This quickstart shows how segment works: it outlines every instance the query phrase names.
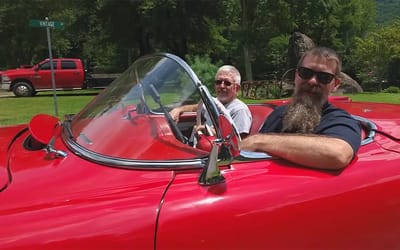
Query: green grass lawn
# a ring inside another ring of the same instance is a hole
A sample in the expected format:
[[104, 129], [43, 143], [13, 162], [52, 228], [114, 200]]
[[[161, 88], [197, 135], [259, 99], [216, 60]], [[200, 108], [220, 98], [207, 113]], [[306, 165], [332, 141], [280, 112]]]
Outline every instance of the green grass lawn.
[[[400, 104], [400, 93], [378, 93], [364, 92], [366, 93], [348, 94], [343, 94], [346, 96], [350, 97], [353, 101], [362, 102], [368, 102], [387, 103]], [[239, 98], [246, 103], [260, 103], [268, 101], [268, 99], [253, 99]]]
[[400, 93], [376, 93], [364, 92], [366, 93], [350, 94], [346, 94], [346, 96], [348, 96], [354, 101], [369, 102], [388, 103], [400, 104]]
[[[0, 126], [25, 123], [29, 122], [34, 115], [40, 113], [55, 115], [55, 103], [53, 95], [53, 92], [39, 92], [35, 97], [21, 97], [9, 96], [0, 98]], [[65, 114], [75, 114], [99, 93], [99, 90], [79, 90], [75, 91], [57, 91], [58, 116], [62, 121]]]
[[[29, 97], [19, 98], [12, 96], [4, 97], [0, 98], [0, 126], [25, 123], [29, 122], [34, 115], [40, 113], [55, 115], [53, 92], [40, 92], [34, 97]], [[75, 114], [80, 110], [92, 99], [99, 93], [99, 90], [78, 90], [74, 91], [57, 91], [58, 116], [62, 121], [65, 114]], [[353, 101], [391, 103], [400, 104], [400, 94], [392, 93], [360, 93], [358, 94], [347, 94]], [[267, 101], [266, 99], [259, 100], [240, 98], [246, 103], [261, 103]]]

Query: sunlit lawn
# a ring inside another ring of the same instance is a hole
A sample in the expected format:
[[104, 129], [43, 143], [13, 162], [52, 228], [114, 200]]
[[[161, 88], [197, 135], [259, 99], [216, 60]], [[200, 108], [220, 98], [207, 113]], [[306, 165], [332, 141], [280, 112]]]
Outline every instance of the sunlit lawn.
[[36, 114], [41, 113], [55, 115], [55, 102], [58, 108], [58, 118], [63, 119], [64, 115], [77, 113], [79, 110], [98, 94], [99, 90], [81, 90], [79, 91], [59, 91], [56, 96], [56, 103], [52, 93], [53, 92], [42, 92], [33, 97], [19, 97], [19, 98], [12, 96], [0, 98], [0, 126], [15, 124], [26, 123]]
[[[366, 93], [348, 94], [344, 94], [344, 95], [349, 97], [353, 100], [351, 101], [367, 102], [388, 103], [400, 104], [400, 93], [378, 93], [364, 92]], [[266, 99], [253, 99], [239, 98], [242, 100], [247, 103], [257, 103], [269, 101]]]
[[351, 94], [345, 94], [348, 96], [354, 101], [369, 102], [376, 102], [389, 103], [400, 104], [400, 93], [371, 93], [365, 92], [367, 93]]

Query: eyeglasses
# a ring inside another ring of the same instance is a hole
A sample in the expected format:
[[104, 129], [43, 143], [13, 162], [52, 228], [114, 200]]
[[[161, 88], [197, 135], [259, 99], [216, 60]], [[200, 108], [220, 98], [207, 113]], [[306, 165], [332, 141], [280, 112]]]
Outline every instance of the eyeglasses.
[[317, 72], [305, 67], [299, 67], [297, 68], [298, 74], [301, 78], [306, 80], [310, 79], [315, 75], [316, 75], [316, 79], [321, 83], [325, 85], [329, 84], [335, 77], [335, 75], [330, 73], [324, 72]]
[[233, 83], [230, 82], [226, 80], [215, 80], [215, 84], [217, 85], [221, 85], [223, 83], [228, 87], [232, 85]]

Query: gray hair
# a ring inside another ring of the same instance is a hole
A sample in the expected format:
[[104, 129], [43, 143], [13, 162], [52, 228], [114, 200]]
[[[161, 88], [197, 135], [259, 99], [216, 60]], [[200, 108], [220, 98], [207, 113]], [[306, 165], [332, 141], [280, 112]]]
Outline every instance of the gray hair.
[[240, 73], [234, 66], [230, 65], [222, 65], [218, 70], [216, 74], [216, 76], [219, 75], [220, 72], [227, 72], [231, 73], [234, 77], [235, 84], [240, 85], [241, 83], [241, 77]]

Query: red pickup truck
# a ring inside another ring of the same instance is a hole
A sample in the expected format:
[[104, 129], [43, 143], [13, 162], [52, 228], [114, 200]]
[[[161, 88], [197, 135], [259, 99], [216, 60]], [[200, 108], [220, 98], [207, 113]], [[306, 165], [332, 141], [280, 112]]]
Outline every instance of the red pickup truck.
[[[47, 59], [31, 67], [23, 67], [15, 69], [6, 70], [1, 72], [1, 88], [12, 92], [17, 96], [33, 96], [39, 91], [53, 90], [51, 73], [50, 60]], [[78, 89], [86, 88], [85, 71], [82, 61], [80, 59], [72, 58], [58, 58], [52, 59], [53, 65], [55, 85], [57, 90]]]

